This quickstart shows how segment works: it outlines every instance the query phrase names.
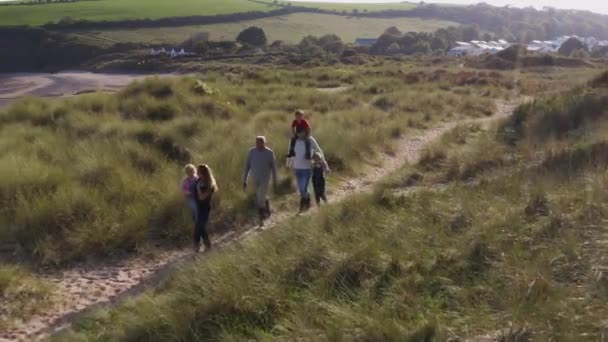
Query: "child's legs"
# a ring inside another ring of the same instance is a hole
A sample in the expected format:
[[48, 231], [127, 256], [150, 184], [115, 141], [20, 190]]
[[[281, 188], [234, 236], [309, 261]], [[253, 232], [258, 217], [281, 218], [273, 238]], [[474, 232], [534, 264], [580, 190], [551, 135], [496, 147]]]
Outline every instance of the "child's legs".
[[322, 197], [320, 193], [315, 189], [315, 201], [318, 206], [321, 202]]
[[297, 136], [295, 135], [291, 137], [290, 143], [290, 147], [288, 156], [291, 157], [295, 156], [295, 145], [297, 140]]
[[320, 198], [324, 200], [325, 201], [327, 201], [325, 191], [325, 179], [322, 179], [319, 185], [319, 192]]
[[198, 210], [196, 200], [193, 198], [189, 198], [188, 201], [188, 205], [192, 211], [193, 215], [193, 219], [195, 223], [197, 222]]
[[319, 197], [325, 201], [327, 201], [326, 196], [326, 188], [325, 179], [323, 178], [319, 180], [318, 184], [317, 188], [318, 186]]
[[316, 203], [319, 204], [323, 196], [323, 188], [321, 183], [321, 179], [317, 178], [318, 177], [313, 177], [313, 187], [315, 198]]

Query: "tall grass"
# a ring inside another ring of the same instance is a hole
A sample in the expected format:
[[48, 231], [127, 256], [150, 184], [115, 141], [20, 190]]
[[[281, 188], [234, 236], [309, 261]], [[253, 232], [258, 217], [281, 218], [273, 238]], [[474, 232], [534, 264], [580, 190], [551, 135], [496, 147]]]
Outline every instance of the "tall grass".
[[[568, 135], [563, 142], [546, 141], [536, 145], [539, 153], [530, 154], [525, 141], [537, 139], [529, 135], [517, 147], [504, 142], [500, 134], [507, 122], [486, 131], [477, 126], [463, 126], [448, 135], [427, 153], [441, 156], [431, 169], [426, 159], [407, 168], [407, 173], [418, 172], [423, 188], [411, 193], [402, 193], [402, 183], [388, 182], [380, 185], [373, 194], [356, 196], [342, 203], [324, 208], [313, 216], [294, 219], [267, 233], [260, 239], [209, 256], [180, 271], [161, 288], [109, 311], [101, 311], [76, 325], [56, 340], [148, 340], [152, 341], [215, 340], [397, 340], [422, 341], [475, 336], [512, 327], [503, 337], [507, 341], [523, 335], [540, 340], [598, 340], [607, 311], [605, 304], [608, 295], [601, 279], [591, 269], [603, 260], [591, 254], [586, 246], [608, 217], [607, 174], [598, 163], [589, 163], [572, 170], [570, 177], [561, 177], [560, 168], [539, 169], [538, 165], [557, 147], [566, 150], [589, 143], [586, 137]], [[445, 177], [455, 168], [461, 170], [497, 158], [489, 151], [500, 151], [503, 162], [462, 177]], [[568, 106], [556, 113], [533, 111], [525, 105], [519, 109], [532, 123], [546, 115], [565, 116]], [[605, 131], [590, 130], [591, 138], [606, 142]], [[606, 120], [602, 115], [597, 124]]]
[[36, 279], [30, 276], [26, 270], [14, 265], [1, 265], [0, 270], [0, 329], [9, 328], [15, 319], [23, 319], [43, 310], [52, 300], [52, 285], [42, 280]]
[[[26, 257], [46, 265], [58, 265], [77, 260], [143, 250], [151, 244], [182, 244], [190, 235], [189, 215], [178, 190], [183, 164], [206, 162], [217, 171], [220, 191], [210, 228], [215, 231], [237, 228], [249, 220], [251, 198], [239, 188], [244, 154], [258, 134], [266, 135], [281, 164], [287, 149], [292, 111], [301, 108], [307, 111], [316, 137], [336, 171], [349, 174], [365, 162], [372, 161], [397, 137], [413, 129], [428, 126], [438, 121], [485, 115], [491, 106], [490, 99], [475, 100], [475, 93], [484, 86], [472, 86], [470, 95], [455, 95], [449, 90], [439, 90], [430, 83], [410, 85], [402, 77], [401, 64], [376, 67], [375, 76], [361, 76], [362, 67], [329, 69], [323, 68], [301, 71], [257, 69], [226, 74], [211, 73], [200, 77], [207, 87], [202, 87], [198, 77], [154, 78], [132, 84], [117, 94], [96, 93], [59, 101], [50, 101], [33, 98], [23, 99], [0, 115], [0, 220], [3, 224], [0, 234], [5, 242], [14, 245]], [[324, 92], [316, 89], [327, 85], [329, 81], [348, 87], [342, 92]], [[281, 184], [289, 184], [290, 172], [281, 170]], [[383, 89], [381, 95], [371, 91], [368, 84]], [[377, 106], [386, 97], [387, 106]]]

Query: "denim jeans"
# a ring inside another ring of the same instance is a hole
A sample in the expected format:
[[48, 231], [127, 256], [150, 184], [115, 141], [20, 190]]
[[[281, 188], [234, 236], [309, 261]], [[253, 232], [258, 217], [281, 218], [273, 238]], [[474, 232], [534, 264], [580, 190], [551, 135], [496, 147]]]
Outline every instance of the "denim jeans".
[[302, 198], [307, 198], [309, 197], [308, 192], [308, 188], [310, 181], [312, 173], [312, 169], [295, 169], [295, 174], [298, 187], [298, 189]]
[[209, 219], [210, 214], [210, 210], [208, 209], [199, 209], [198, 211], [197, 220], [195, 224], [194, 237], [194, 243], [199, 244], [202, 239], [205, 246], [207, 247], [211, 246], [211, 244], [207, 230], [207, 226]]

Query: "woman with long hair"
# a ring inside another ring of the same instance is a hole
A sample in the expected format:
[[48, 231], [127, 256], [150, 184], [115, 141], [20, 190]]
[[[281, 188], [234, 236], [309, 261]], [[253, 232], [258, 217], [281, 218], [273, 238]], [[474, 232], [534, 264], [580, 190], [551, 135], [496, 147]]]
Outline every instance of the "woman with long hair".
[[194, 251], [199, 253], [201, 238], [207, 252], [211, 247], [211, 244], [207, 230], [207, 226], [211, 210], [211, 203], [212, 197], [218, 190], [218, 188], [211, 169], [207, 164], [202, 164], [197, 167], [198, 178], [195, 184], [197, 208], [197, 220], [195, 225], [194, 238]]

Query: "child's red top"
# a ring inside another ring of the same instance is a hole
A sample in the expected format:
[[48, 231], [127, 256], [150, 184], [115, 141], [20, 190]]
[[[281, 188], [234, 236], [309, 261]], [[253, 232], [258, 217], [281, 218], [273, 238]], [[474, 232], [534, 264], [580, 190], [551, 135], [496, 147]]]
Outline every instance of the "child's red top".
[[297, 119], [292, 122], [292, 128], [295, 128], [296, 130], [301, 129], [306, 130], [310, 129], [310, 126], [306, 119], [298, 120]]

